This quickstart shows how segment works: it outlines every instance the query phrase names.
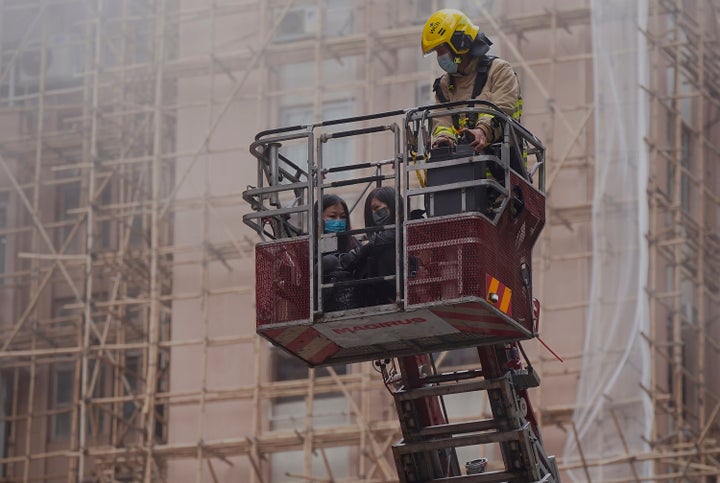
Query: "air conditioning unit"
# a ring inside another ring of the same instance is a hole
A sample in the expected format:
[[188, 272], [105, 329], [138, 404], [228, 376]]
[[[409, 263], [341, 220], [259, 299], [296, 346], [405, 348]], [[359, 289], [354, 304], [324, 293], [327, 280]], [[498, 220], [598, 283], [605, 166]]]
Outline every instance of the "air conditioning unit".
[[318, 27], [318, 14], [316, 6], [312, 5], [289, 9], [278, 25], [275, 37], [275, 42], [280, 42], [296, 40], [312, 37], [316, 34]]
[[[56, 36], [49, 40], [45, 55], [45, 63], [44, 70], [46, 87], [64, 86], [81, 83], [83, 78], [78, 75], [83, 71], [83, 63], [84, 47], [79, 36]], [[16, 82], [19, 87], [39, 85], [40, 79], [43, 74], [42, 57], [42, 50], [40, 45], [34, 45], [25, 49], [18, 55], [16, 72], [17, 72]]]

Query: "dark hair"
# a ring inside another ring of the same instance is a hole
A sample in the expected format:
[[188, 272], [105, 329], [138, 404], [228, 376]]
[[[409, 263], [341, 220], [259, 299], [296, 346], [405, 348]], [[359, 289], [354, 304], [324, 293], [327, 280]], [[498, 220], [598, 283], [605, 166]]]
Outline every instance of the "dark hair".
[[[374, 226], [371, 207], [371, 203], [374, 198], [386, 204], [389, 208], [392, 221], [394, 224], [396, 211], [395, 200], [396, 202], [395, 189], [392, 187], [386, 186], [382, 186], [374, 189], [367, 195], [364, 210], [364, 216], [365, 226], [368, 227]], [[403, 220], [403, 205], [402, 200], [399, 200], [399, 207], [400, 219]]]
[[[322, 200], [322, 212], [329, 207], [339, 204], [342, 206], [345, 213], [346, 226], [346, 230], [351, 230], [350, 212], [346, 203], [340, 196], [333, 194], [324, 194]], [[338, 252], [346, 252], [357, 246], [356, 240], [350, 235], [338, 234]], [[313, 214], [313, 218], [316, 222], [317, 227], [317, 202], [316, 202]], [[324, 232], [324, 220], [320, 224], [320, 229], [319, 234]]]

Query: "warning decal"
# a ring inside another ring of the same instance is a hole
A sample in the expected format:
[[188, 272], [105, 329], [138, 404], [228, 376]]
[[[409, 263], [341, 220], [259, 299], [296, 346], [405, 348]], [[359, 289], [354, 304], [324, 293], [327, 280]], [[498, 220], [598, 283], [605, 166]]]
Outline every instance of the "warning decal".
[[487, 291], [486, 300], [501, 311], [509, 316], [512, 316], [512, 309], [511, 305], [512, 293], [511, 289], [497, 279], [486, 273], [486, 279]]

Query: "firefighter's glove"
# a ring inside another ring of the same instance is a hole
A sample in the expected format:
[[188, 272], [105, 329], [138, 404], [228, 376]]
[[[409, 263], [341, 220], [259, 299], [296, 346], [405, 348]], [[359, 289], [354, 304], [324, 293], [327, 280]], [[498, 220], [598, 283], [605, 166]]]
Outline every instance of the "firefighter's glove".
[[456, 139], [452, 137], [444, 135], [440, 135], [435, 137], [432, 143], [432, 148], [435, 148], [443, 146], [452, 147], [457, 144]]
[[489, 145], [484, 131], [480, 128], [476, 128], [474, 129], [463, 129], [463, 134], [467, 135], [471, 139], [470, 144], [477, 153]]

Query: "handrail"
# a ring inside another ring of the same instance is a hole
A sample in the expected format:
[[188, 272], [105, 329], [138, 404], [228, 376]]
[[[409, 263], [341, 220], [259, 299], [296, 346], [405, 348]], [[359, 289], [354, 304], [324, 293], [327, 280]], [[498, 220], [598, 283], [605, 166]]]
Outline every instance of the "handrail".
[[[545, 145], [524, 126], [490, 102], [481, 100], [464, 100], [382, 112], [374, 114], [337, 119], [310, 124], [289, 126], [257, 132], [248, 149], [258, 163], [258, 186], [248, 186], [242, 195], [255, 211], [262, 212], [263, 216], [247, 218], [246, 222], [263, 237], [267, 235], [255, 222], [262, 217], [282, 216], [284, 223], [291, 223], [286, 217], [303, 215], [302, 226], [315, 218], [311, 209], [322, 190], [358, 184], [379, 184], [395, 179], [394, 183], [398, 193], [406, 198], [451, 189], [468, 189], [485, 185], [505, 196], [509, 196], [507, 180], [469, 180], [461, 183], [437, 184], [424, 190], [408, 189], [407, 173], [445, 168], [450, 166], [477, 162], [494, 163], [504, 170], [513, 169], [509, 162], [511, 154], [531, 157], [535, 162], [518, 173], [544, 192], [545, 186]], [[484, 113], [495, 116], [503, 126], [504, 138], [499, 144], [500, 155], [476, 154], [456, 160], [450, 160], [414, 165], [408, 161], [417, 158], [428, 162], [429, 146], [429, 126], [434, 118], [452, 114]], [[389, 131], [395, 132], [396, 142], [392, 154], [383, 159], [323, 168], [321, 144], [332, 140]], [[289, 142], [305, 139], [308, 143], [306, 168], [296, 159], [290, 159], [278, 149]], [[347, 179], [340, 177], [324, 179], [327, 175], [347, 173], [364, 169], [374, 169], [376, 174], [365, 174]], [[402, 117], [402, 124], [384, 122], [356, 127], [352, 125], [369, 121], [382, 120], [393, 117]], [[315, 232], [314, 227], [294, 226], [289, 234]], [[289, 200], [300, 205], [309, 207], [305, 213], [295, 205], [288, 211], [281, 205]], [[401, 164], [403, 175], [383, 170]], [[289, 198], [282, 198], [284, 192], [293, 192]], [[331, 132], [325, 132], [326, 128], [342, 128]], [[415, 144], [419, 153], [409, 152]], [[537, 183], [532, 182], [535, 175], [539, 177]], [[411, 209], [405, 198], [408, 214]], [[341, 129], [346, 125], [353, 127]]]

